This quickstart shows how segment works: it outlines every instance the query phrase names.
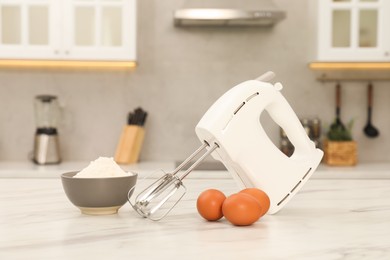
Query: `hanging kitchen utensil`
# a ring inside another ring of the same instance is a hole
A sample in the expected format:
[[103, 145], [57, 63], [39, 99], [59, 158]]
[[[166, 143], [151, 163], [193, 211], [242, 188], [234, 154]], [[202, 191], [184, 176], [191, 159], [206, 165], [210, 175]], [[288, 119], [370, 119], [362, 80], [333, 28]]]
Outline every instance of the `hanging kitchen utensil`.
[[374, 138], [378, 136], [379, 134], [379, 132], [377, 128], [372, 125], [371, 121], [372, 115], [373, 95], [373, 84], [370, 82], [367, 87], [367, 99], [368, 103], [367, 118], [367, 123], [365, 127], [364, 128], [364, 132], [366, 136], [370, 138]]
[[336, 86], [336, 113], [335, 126], [333, 127], [338, 128], [345, 129], [345, 127], [341, 120], [340, 116], [341, 104], [341, 87], [340, 83], [337, 83]]
[[349, 131], [342, 122], [341, 119], [341, 85], [338, 81], [335, 88], [336, 92], [336, 117], [334, 121], [331, 125], [328, 134], [328, 138], [329, 140], [348, 141], [352, 139], [351, 135]]
[[[165, 174], [146, 189], [129, 199], [130, 204], [141, 216], [155, 220], [163, 218], [179, 201], [184, 195], [186, 191], [182, 181], [209, 153], [214, 159], [221, 161], [241, 187], [257, 187], [268, 194], [271, 204], [268, 213], [273, 214], [283, 208], [292, 197], [296, 194], [315, 171], [322, 158], [323, 154], [309, 138], [294, 111], [280, 92], [283, 87], [280, 83], [272, 84], [265, 82], [273, 77], [274, 73], [267, 73], [255, 80], [246, 81], [229, 90], [212, 105], [196, 126], [195, 131], [202, 144], [196, 151], [171, 173]], [[284, 129], [289, 139], [295, 147], [292, 157], [285, 156], [274, 143], [270, 140], [259, 121], [260, 116], [265, 110], [277, 124]], [[205, 149], [208, 150], [202, 156], [183, 173], [179, 174], [180, 170]], [[172, 200], [173, 196], [177, 196], [177, 200]]]

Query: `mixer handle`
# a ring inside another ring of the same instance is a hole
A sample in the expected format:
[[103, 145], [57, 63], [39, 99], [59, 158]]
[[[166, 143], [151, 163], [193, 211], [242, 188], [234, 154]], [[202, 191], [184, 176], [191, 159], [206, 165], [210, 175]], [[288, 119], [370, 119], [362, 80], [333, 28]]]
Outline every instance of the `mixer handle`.
[[312, 151], [315, 147], [314, 143], [310, 140], [300, 121], [295, 113], [287, 101], [279, 91], [275, 91], [277, 92], [274, 100], [265, 108], [274, 122], [283, 128], [294, 147], [297, 154], [301, 153], [306, 154]]
[[271, 71], [267, 71], [267, 72], [263, 74], [257, 78], [255, 79], [258, 81], [264, 82], [268, 82], [273, 79], [276, 75], [275, 73]]
[[[297, 154], [311, 152], [315, 146], [313, 142], [309, 138], [300, 121], [291, 107], [288, 102], [280, 92], [283, 87], [281, 83], [278, 82], [274, 84], [274, 89], [276, 93], [276, 96], [273, 102], [272, 102], [265, 108], [274, 122], [283, 128], [294, 147]], [[275, 77], [275, 72], [269, 71], [256, 78], [257, 81], [268, 82]]]

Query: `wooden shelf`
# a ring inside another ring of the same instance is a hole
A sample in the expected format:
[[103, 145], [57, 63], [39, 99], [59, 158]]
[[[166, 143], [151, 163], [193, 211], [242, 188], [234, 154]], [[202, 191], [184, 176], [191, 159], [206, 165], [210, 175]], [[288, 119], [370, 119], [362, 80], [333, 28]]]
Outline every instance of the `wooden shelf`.
[[309, 64], [309, 68], [315, 72], [318, 80], [323, 81], [386, 81], [390, 80], [390, 62], [313, 62]]
[[136, 68], [136, 62], [132, 61], [85, 61], [63, 60], [0, 60], [0, 68], [3, 69], [49, 69], [86, 70], [130, 70]]

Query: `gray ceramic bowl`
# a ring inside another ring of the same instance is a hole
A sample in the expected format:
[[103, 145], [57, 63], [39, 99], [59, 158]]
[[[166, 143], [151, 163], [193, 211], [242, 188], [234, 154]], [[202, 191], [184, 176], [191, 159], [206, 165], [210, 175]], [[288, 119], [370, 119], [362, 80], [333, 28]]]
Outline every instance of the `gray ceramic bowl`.
[[[101, 215], [114, 214], [126, 203], [128, 196], [128, 192], [135, 186], [137, 179], [137, 173], [130, 176], [120, 177], [98, 178], [72, 178], [78, 172], [69, 172], [61, 175], [62, 182], [64, 190], [69, 200], [80, 209], [82, 213], [92, 215]], [[132, 190], [130, 194], [132, 194]]]

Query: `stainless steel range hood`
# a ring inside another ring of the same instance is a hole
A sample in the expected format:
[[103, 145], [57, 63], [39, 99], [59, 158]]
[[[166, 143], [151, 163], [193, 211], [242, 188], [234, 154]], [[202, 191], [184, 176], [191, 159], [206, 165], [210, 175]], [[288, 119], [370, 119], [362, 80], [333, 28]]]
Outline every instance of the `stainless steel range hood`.
[[176, 26], [271, 26], [278, 22], [286, 17], [285, 12], [280, 10], [274, 5], [272, 1], [268, 0], [210, 0], [206, 1], [198, 0], [191, 0], [186, 2], [184, 7], [175, 11], [174, 14], [174, 22]]

